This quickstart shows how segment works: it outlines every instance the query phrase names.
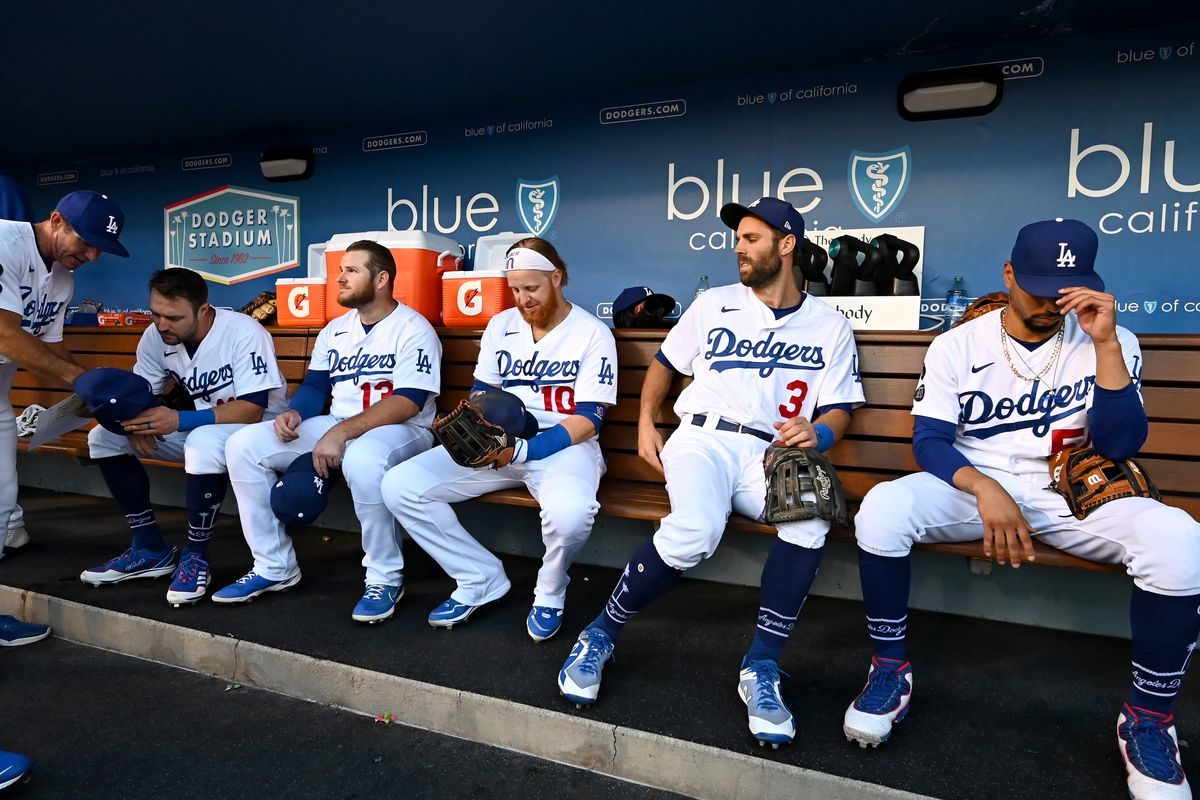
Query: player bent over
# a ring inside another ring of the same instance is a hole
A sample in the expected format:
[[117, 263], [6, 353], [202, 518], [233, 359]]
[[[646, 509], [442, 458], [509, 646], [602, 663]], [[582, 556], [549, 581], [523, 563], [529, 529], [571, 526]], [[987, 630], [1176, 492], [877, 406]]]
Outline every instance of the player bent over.
[[[198, 273], [181, 267], [157, 271], [148, 282], [153, 323], [139, 341], [133, 372], [145, 378], [156, 395], [172, 384], [190, 410], [155, 405], [123, 423], [124, 434], [97, 425], [88, 434], [89, 453], [126, 518], [132, 533], [132, 545], [114, 559], [81, 572], [80, 580], [97, 586], [174, 574], [165, 599], [174, 605], [194, 603], [206, 594], [210, 578], [208, 543], [227, 489], [225, 443], [239, 428], [280, 412], [286, 404], [285, 382], [279, 370], [271, 336], [259, 322], [241, 313], [213, 308], [208, 302], [208, 285]], [[151, 505], [149, 476], [138, 457], [185, 463], [188, 537], [176, 569], [176, 548], [164, 540]]]
[[884, 743], [910, 707], [913, 679], [905, 648], [911, 549], [914, 543], [982, 540], [984, 553], [1015, 566], [1034, 558], [1031, 537], [1089, 560], [1125, 564], [1134, 581], [1131, 609], [1133, 685], [1118, 718], [1118, 744], [1126, 766], [1130, 794], [1135, 798], [1190, 798], [1190, 790], [1180, 765], [1171, 709], [1200, 630], [1200, 526], [1184, 512], [1147, 497], [1114, 498], [1080, 519], [1073, 516], [1064, 498], [1049, 489], [1048, 459], [1062, 448], [1089, 445], [1101, 455], [1119, 462], [1135, 454], [1147, 438], [1147, 421], [1139, 393], [1141, 354], [1136, 337], [1116, 324], [1115, 302], [1094, 270], [1098, 236], [1081, 221], [1055, 219], [1022, 227], [1003, 277], [1010, 294], [1009, 307], [987, 313], [936, 338], [930, 346], [914, 399], [914, 454], [923, 471], [872, 488], [856, 516], [860, 570], [868, 627], [874, 652], [866, 686], [845, 713], [844, 734], [864, 746]]
[[466, 620], [478, 607], [502, 597], [511, 588], [501, 562], [461, 526], [450, 504], [497, 490], [524, 485], [539, 503], [542, 535], [546, 550], [527, 621], [527, 633], [536, 641], [546, 640], [559, 631], [569, 577], [566, 572], [590, 534], [599, 505], [595, 496], [605, 465], [597, 438], [607, 406], [616, 403], [616, 348], [612, 333], [592, 315], [563, 298], [568, 270], [555, 248], [542, 238], [526, 238], [514, 244], [506, 254], [505, 274], [517, 305], [490, 319], [482, 338], [473, 392], [501, 388], [517, 396], [536, 419], [540, 432], [528, 439], [519, 439], [511, 463], [497, 468], [474, 469], [457, 464], [441, 446], [390, 471], [382, 484], [385, 502], [407, 531], [458, 584], [452, 595], [427, 617], [431, 626], [447, 628]]
[[[392, 298], [396, 269], [391, 251], [375, 242], [362, 239], [350, 245], [342, 259], [337, 302], [351, 310], [329, 323], [318, 336], [305, 379], [285, 411], [272, 422], [251, 426], [231, 438], [226, 449], [231, 482], [237, 497], [242, 529], [255, 561], [250, 573], [214, 594], [214, 602], [229, 604], [246, 602], [268, 591], [283, 591], [299, 582], [300, 571], [291, 539], [270, 505], [272, 485], [297, 457], [311, 451], [314, 471], [324, 479], [339, 468], [349, 486], [362, 531], [366, 588], [352, 613], [353, 620], [371, 623], [390, 617], [403, 593], [403, 556], [396, 526], [380, 495], [380, 484], [388, 468], [432, 446], [431, 424], [440, 387], [441, 345], [432, 327], [421, 315]], [[328, 398], [332, 398], [329, 414], [320, 414]]]
[[[639, 419], [639, 455], [664, 474], [672, 509], [653, 536], [634, 554], [601, 614], [583, 631], [557, 678], [561, 693], [578, 704], [591, 704], [598, 696], [602, 670], [626, 624], [649, 603], [670, 589], [685, 571], [715, 553], [731, 510], [758, 519], [765, 503], [764, 453], [771, 442], [826, 451], [849, 425], [851, 410], [864, 401], [852, 331], [842, 314], [799, 290], [791, 267], [803, 236], [803, 218], [789, 203], [767, 196], [746, 207], [730, 203], [720, 210], [721, 219], [738, 233], [736, 254], [741, 284], [715, 288], [698, 297], [665, 339], [644, 380]], [[778, 524], [778, 537], [764, 565], [759, 620], [754, 640], [742, 663], [738, 690], [748, 707], [750, 731], [762, 742], [789, 743], [796, 726], [780, 695], [778, 657], [791, 632], [816, 573], [829, 524], [824, 518]], [[664, 446], [654, 424], [672, 378], [672, 370], [694, 377], [674, 405], [682, 423]]]

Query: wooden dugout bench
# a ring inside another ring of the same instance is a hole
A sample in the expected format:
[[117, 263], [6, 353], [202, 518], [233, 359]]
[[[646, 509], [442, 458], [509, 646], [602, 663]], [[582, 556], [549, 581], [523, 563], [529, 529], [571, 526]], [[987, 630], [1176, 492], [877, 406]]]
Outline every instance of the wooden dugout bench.
[[[911, 398], [932, 333], [857, 333], [860, 369], [868, 403], [856, 411], [847, 436], [830, 451], [853, 509], [873, 485], [918, 470], [911, 451]], [[1161, 490], [1165, 501], [1200, 519], [1200, 335], [1147, 335], [1139, 337], [1144, 352], [1143, 395], [1151, 423], [1149, 438], [1139, 457]], [[664, 336], [664, 331], [615, 330], [619, 359], [618, 404], [610, 410], [599, 438], [609, 467], [598, 491], [602, 514], [657, 523], [670, 509], [662, 477], [637, 456], [637, 424], [639, 397], [644, 374]], [[82, 366], [131, 367], [142, 328], [67, 328], [65, 342]], [[472, 386], [481, 330], [438, 329], [443, 346], [441, 412], [453, 408]], [[270, 328], [290, 394], [302, 380], [318, 329]], [[17, 413], [31, 402], [49, 406], [68, 395], [66, 388], [47, 388], [34, 376], [21, 371], [15, 379], [12, 400]], [[1039, 544], [1036, 564], [1121, 572], [1121, 565], [1098, 565]], [[60, 438], [41, 450], [87, 459], [86, 432], [77, 431]], [[525, 489], [507, 489], [480, 497], [480, 501], [532, 508], [537, 504]], [[979, 543], [919, 544], [920, 549], [982, 559]], [[665, 439], [679, 423], [670, 407], [686, 380], [679, 376], [671, 387], [659, 424]], [[734, 514], [728, 527], [755, 533], [774, 534], [774, 527]], [[835, 527], [831, 537], [851, 541], [853, 532]]]

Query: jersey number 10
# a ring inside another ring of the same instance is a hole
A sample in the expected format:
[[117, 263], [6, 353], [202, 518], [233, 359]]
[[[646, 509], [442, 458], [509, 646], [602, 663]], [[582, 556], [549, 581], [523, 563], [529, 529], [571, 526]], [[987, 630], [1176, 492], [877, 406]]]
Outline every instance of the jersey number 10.
[[568, 414], [574, 414], [576, 410], [573, 387], [569, 386], [543, 386], [541, 390], [543, 397], [545, 410]]

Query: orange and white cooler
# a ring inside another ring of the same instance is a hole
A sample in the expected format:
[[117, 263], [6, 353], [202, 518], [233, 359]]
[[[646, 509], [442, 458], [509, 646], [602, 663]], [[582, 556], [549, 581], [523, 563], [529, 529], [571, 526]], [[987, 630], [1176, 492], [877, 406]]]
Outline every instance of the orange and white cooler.
[[449, 271], [442, 276], [442, 313], [444, 326], [455, 328], [484, 328], [488, 321], [498, 313], [514, 305], [513, 297], [503, 270]]
[[456, 269], [461, 265], [463, 251], [457, 242], [446, 237], [416, 230], [412, 231], [378, 231], [336, 234], [325, 244], [325, 312], [329, 321], [346, 312], [346, 308], [336, 302], [341, 261], [347, 247], [355, 241], [365, 239], [377, 242], [391, 251], [396, 263], [397, 272], [393, 294], [396, 299], [419, 313], [435, 326], [441, 324], [442, 298], [441, 275], [446, 271]]
[[328, 321], [325, 314], [326, 302], [326, 292], [325, 281], [323, 277], [276, 279], [276, 290], [277, 324], [284, 327], [323, 327]]

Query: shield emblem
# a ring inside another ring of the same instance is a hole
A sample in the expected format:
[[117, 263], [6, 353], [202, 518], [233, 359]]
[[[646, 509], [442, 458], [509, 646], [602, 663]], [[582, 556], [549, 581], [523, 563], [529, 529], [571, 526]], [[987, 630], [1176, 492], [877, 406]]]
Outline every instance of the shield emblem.
[[777, 96], [777, 92], [769, 92], [767, 96], [768, 102], [772, 104], [776, 102]]
[[1158, 304], [1157, 301], [1152, 300], [1148, 300], [1143, 302], [1143, 306], [1148, 314], [1153, 314], [1156, 309]]
[[559, 185], [557, 176], [539, 181], [517, 180], [517, 205], [521, 221], [527, 230], [534, 236], [540, 236], [549, 229], [555, 218], [558, 206]]
[[884, 153], [865, 153], [852, 150], [848, 173], [848, 177], [852, 198], [861, 211], [872, 220], [878, 222], [883, 220], [897, 207], [907, 188], [911, 170], [911, 152], [907, 145], [893, 151]]
[[1159, 55], [1161, 59], [1165, 60], [1171, 57], [1172, 53], [1172, 47], [1160, 47], [1159, 51]]

